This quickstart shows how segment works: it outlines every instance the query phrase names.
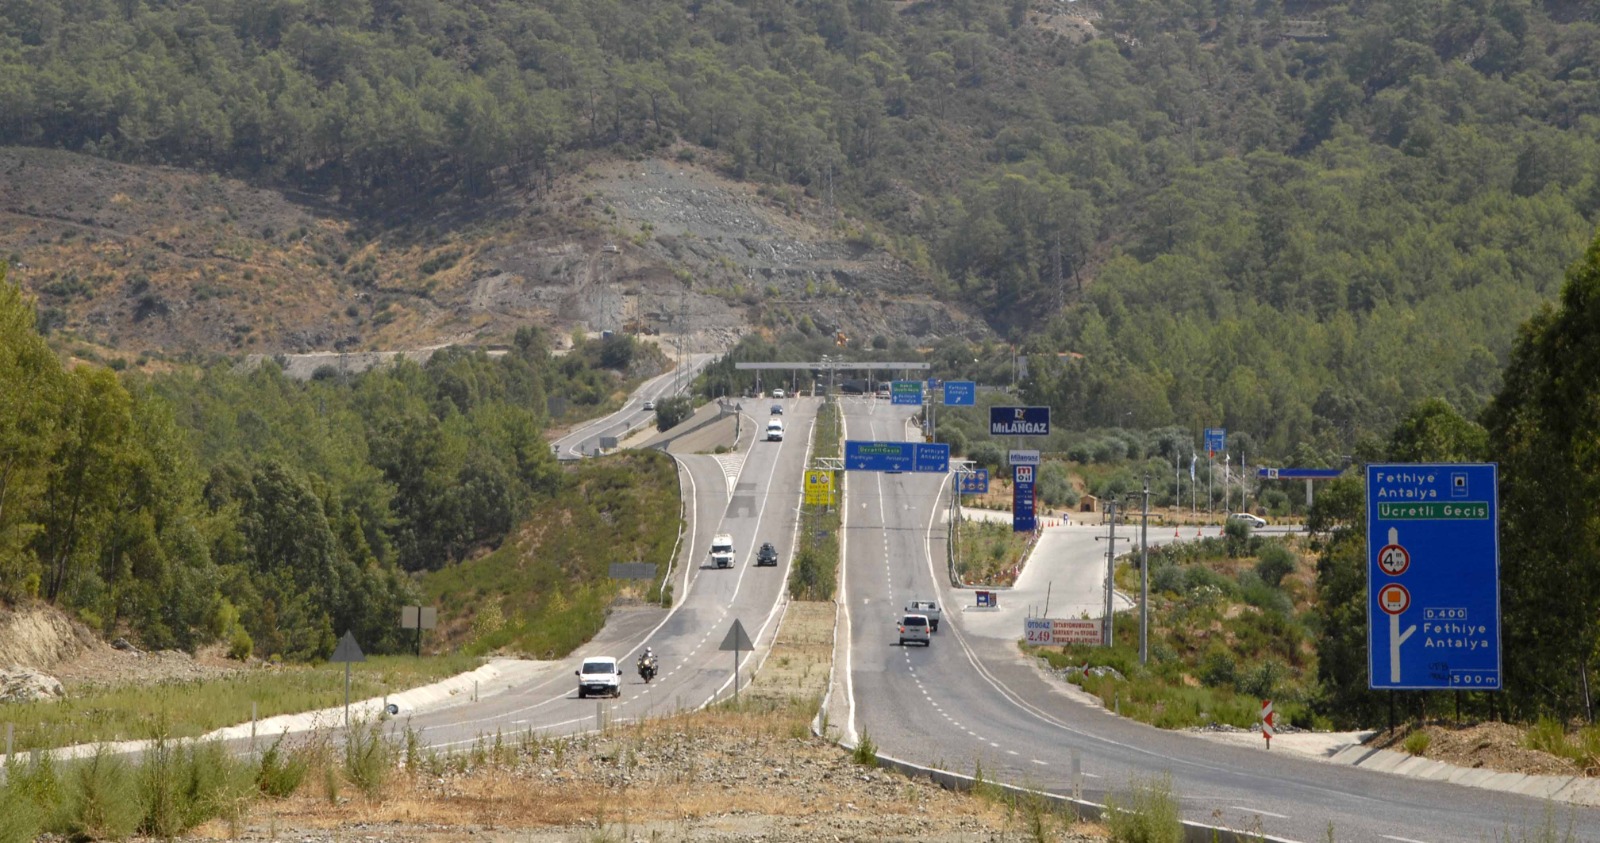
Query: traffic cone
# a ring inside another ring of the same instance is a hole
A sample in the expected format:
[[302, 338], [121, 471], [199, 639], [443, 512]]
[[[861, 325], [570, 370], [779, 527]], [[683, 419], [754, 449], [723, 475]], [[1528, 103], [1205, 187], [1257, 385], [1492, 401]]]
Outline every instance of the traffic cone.
[[1175, 539], [1181, 538], [1180, 533], [1180, 528], [1175, 527], [1174, 536]]
[[1197, 527], [1196, 538], [1199, 538], [1203, 536], [1203, 530], [1201, 527]]

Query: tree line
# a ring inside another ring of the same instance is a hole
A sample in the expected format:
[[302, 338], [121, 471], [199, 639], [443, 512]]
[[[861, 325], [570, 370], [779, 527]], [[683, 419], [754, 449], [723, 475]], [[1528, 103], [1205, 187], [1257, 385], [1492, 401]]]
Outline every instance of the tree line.
[[561, 489], [561, 474], [544, 436], [551, 396], [574, 394], [598, 378], [619, 385], [600, 363], [630, 356], [627, 338], [582, 344], [564, 358], [552, 358], [542, 333], [525, 328], [507, 353], [495, 359], [480, 351], [441, 349], [424, 366], [406, 362], [348, 377], [326, 369], [307, 383], [291, 380], [271, 360], [244, 374], [222, 363], [203, 370], [153, 376], [123, 375], [95, 366], [63, 367], [34, 328], [34, 307], [16, 286], [0, 280], [0, 520], [0, 599], [40, 598], [68, 609], [102, 633], [129, 630], [149, 648], [190, 647], [223, 639], [238, 653], [298, 659], [327, 657], [342, 631], [351, 630], [369, 651], [388, 652], [401, 648], [398, 608], [418, 601], [414, 576], [499, 546], [532, 505]]
[[[1111, 425], [1130, 409], [1138, 425], [1245, 429], [1280, 451], [1307, 440], [1333, 451], [1391, 428], [1414, 399], [1436, 393], [1476, 412], [1497, 391], [1516, 325], [1556, 293], [1550, 282], [1588, 239], [1600, 209], [1600, 16], [1583, 4], [1430, 0], [1336, 2], [1148, 0], [1105, 4], [1084, 41], [1050, 28], [1052, 11], [1008, 0], [900, 5], [879, 0], [554, 0], [533, 5], [505, 0], [218, 0], [206, 3], [0, 1], [0, 143], [50, 145], [127, 160], [216, 169], [341, 199], [353, 208], [380, 212], [417, 195], [479, 197], [505, 185], [535, 186], [596, 149], [635, 155], [685, 141], [736, 177], [791, 184], [847, 210], [947, 296], [980, 308], [1000, 332], [1038, 360], [1030, 386], [1038, 400], [1062, 404], [1076, 424]], [[1322, 35], [1291, 38], [1289, 18], [1318, 19]]]

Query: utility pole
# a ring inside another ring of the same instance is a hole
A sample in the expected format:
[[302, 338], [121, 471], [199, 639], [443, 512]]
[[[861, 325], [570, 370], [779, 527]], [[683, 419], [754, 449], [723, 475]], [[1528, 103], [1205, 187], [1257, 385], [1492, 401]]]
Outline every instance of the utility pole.
[[1148, 660], [1149, 577], [1148, 566], [1148, 524], [1150, 491], [1148, 483], [1148, 476], [1146, 476], [1143, 491], [1143, 517], [1140, 542], [1141, 550], [1141, 567], [1140, 662], [1143, 666]]
[[1105, 587], [1104, 630], [1104, 646], [1111, 647], [1114, 643], [1113, 601], [1115, 546], [1116, 538], [1115, 531], [1117, 511], [1117, 504], [1115, 500], [1110, 500], [1107, 505], [1110, 518], [1110, 528], [1108, 542]]

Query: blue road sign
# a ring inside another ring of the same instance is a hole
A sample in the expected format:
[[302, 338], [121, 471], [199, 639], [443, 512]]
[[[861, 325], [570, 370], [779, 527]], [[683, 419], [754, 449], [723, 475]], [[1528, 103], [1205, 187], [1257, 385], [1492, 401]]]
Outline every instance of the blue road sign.
[[947, 472], [949, 463], [949, 444], [939, 443], [861, 441], [847, 441], [845, 449], [845, 466], [847, 470], [865, 471], [918, 472]]
[[921, 405], [923, 401], [923, 384], [919, 381], [894, 381], [891, 385], [891, 403], [895, 405]]
[[976, 388], [975, 381], [950, 381], [943, 384], [944, 404], [950, 406], [975, 406]]
[[1338, 478], [1344, 473], [1342, 469], [1273, 468], [1258, 467], [1258, 477], [1265, 479], [1333, 479]]
[[1044, 436], [1050, 434], [1050, 406], [1020, 407], [1004, 407], [996, 406], [990, 408], [990, 417], [991, 435], [998, 436], [1007, 435]]
[[1502, 687], [1498, 567], [1497, 465], [1493, 464], [1376, 464], [1367, 466], [1369, 621], [1369, 687], [1376, 689], [1447, 689], [1498, 690]]
[[1013, 500], [1012, 504], [1014, 532], [1032, 532], [1036, 526], [1034, 484], [1037, 467], [1030, 465], [1015, 465], [1013, 469]]
[[1213, 454], [1226, 451], [1226, 430], [1223, 428], [1208, 428], [1204, 430], [1205, 442], [1205, 447], [1209, 454]]
[[978, 468], [971, 473], [959, 474], [959, 493], [964, 494], [987, 494], [989, 485], [989, 472], [987, 468]]

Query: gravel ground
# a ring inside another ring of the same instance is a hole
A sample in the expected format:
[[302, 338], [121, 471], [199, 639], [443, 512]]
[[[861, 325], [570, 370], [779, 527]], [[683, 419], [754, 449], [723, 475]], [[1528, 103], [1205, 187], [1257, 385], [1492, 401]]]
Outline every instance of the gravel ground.
[[775, 647], [739, 709], [724, 708], [671, 717], [564, 741], [520, 737], [446, 758], [423, 759], [410, 770], [399, 770], [379, 800], [370, 800], [348, 787], [332, 802], [315, 772], [297, 794], [286, 800], [258, 804], [241, 827], [215, 822], [199, 828], [198, 839], [294, 840], [309, 843], [360, 841], [477, 841], [529, 843], [580, 841], [689, 841], [701, 843], [887, 840], [941, 843], [1037, 839], [1083, 843], [1106, 840], [1104, 830], [988, 799], [949, 792], [929, 783], [859, 764], [833, 743], [811, 735], [810, 720], [828, 680], [834, 613], [833, 603], [793, 603], [785, 614]]

